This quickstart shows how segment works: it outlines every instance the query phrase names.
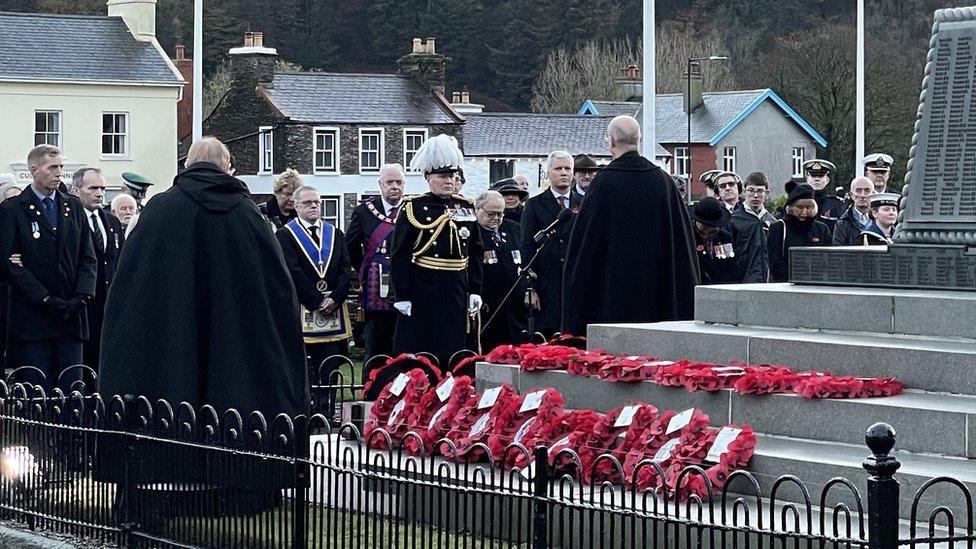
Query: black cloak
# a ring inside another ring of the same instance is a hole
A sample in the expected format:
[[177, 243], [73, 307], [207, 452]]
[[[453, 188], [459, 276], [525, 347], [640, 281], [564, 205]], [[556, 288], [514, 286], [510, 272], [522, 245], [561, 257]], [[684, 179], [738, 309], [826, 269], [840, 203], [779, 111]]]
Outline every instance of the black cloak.
[[152, 402], [166, 398], [174, 409], [184, 400], [196, 408], [209, 403], [220, 414], [232, 407], [246, 417], [257, 409], [270, 425], [277, 414], [308, 414], [310, 407], [308, 380], [296, 292], [274, 234], [252, 200], [244, 183], [222, 172], [213, 164], [197, 163], [176, 176], [173, 187], [149, 200], [122, 252], [114, 280], [108, 292], [103, 329], [99, 390], [108, 402], [112, 395], [144, 395]]
[[580, 207], [570, 238], [564, 275], [562, 331], [581, 336], [590, 323], [652, 322], [688, 319], [693, 315], [694, 288], [699, 279], [693, 232], [687, 209], [669, 176], [658, 167], [635, 152], [629, 152], [614, 160], [595, 176]]

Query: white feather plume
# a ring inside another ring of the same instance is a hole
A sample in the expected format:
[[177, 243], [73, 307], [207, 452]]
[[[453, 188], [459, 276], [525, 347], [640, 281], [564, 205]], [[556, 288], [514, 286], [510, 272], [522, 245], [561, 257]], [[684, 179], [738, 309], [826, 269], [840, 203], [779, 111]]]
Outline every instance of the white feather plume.
[[463, 162], [463, 155], [458, 146], [456, 138], [446, 134], [440, 134], [430, 138], [422, 144], [411, 161], [411, 167], [424, 173], [428, 173], [434, 170], [447, 167], [460, 167]]

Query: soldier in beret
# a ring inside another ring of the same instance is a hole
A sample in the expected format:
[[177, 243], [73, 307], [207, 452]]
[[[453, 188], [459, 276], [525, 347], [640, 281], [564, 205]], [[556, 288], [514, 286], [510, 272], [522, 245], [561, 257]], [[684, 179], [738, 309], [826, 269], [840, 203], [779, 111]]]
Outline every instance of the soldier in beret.
[[528, 196], [528, 191], [523, 189], [514, 178], [507, 178], [495, 182], [489, 189], [500, 193], [504, 199], [505, 203], [505, 219], [516, 223], [520, 223], [525, 201]]
[[391, 259], [391, 277], [395, 298], [394, 307], [399, 313], [394, 339], [393, 353], [429, 352], [436, 356], [442, 365], [447, 365], [451, 355], [465, 347], [466, 335], [471, 329], [478, 329], [477, 314], [481, 307], [482, 265], [483, 250], [472, 200], [455, 193], [457, 172], [464, 158], [453, 137], [442, 134], [428, 139], [417, 152], [411, 165], [424, 173], [430, 192], [406, 201], [398, 215], [393, 236]]
[[892, 156], [882, 153], [874, 153], [864, 157], [864, 176], [871, 180], [875, 193], [886, 193], [890, 175], [890, 171], [893, 160]]
[[893, 193], [879, 193], [871, 196], [870, 203], [871, 220], [861, 233], [861, 245], [887, 245], [893, 243], [892, 239], [893, 229], [897, 219], [900, 195]]
[[814, 196], [818, 209], [818, 218], [832, 231], [837, 219], [844, 213], [845, 206], [842, 200], [829, 193], [829, 184], [831, 174], [836, 171], [835, 165], [828, 161], [820, 159], [812, 159], [802, 163], [806, 179], [806, 184], [814, 190]]
[[770, 282], [787, 282], [789, 277], [788, 260], [788, 251], [792, 246], [825, 246], [831, 243], [831, 231], [823, 222], [818, 220], [818, 205], [815, 199], [815, 190], [807, 184], [800, 184], [791, 190], [787, 198], [784, 217], [770, 225], [767, 248], [769, 258]]

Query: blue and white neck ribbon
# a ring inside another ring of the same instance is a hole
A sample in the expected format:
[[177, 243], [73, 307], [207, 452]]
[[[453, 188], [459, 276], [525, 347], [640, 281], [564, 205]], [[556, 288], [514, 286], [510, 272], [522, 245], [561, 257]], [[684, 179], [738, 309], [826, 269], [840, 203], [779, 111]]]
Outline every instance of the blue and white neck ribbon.
[[332, 255], [334, 242], [335, 230], [331, 224], [322, 222], [320, 243], [317, 245], [306, 229], [296, 217], [285, 225], [321, 279], [325, 277]]

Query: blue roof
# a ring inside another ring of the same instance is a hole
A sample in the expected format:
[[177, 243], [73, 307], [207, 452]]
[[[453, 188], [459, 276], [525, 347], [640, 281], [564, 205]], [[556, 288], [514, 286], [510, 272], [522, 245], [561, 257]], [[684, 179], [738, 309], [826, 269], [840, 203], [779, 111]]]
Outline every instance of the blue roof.
[[[703, 93], [704, 108], [698, 107], [692, 114], [692, 143], [707, 143], [714, 146], [765, 101], [770, 100], [775, 104], [806, 133], [823, 148], [827, 141], [794, 110], [771, 89]], [[658, 94], [656, 98], [657, 138], [660, 143], [678, 143], [687, 141], [687, 115], [684, 111], [683, 94]], [[642, 104], [638, 102], [609, 102], [585, 100], [577, 114], [581, 116], [613, 116], [626, 114], [640, 118]]]

